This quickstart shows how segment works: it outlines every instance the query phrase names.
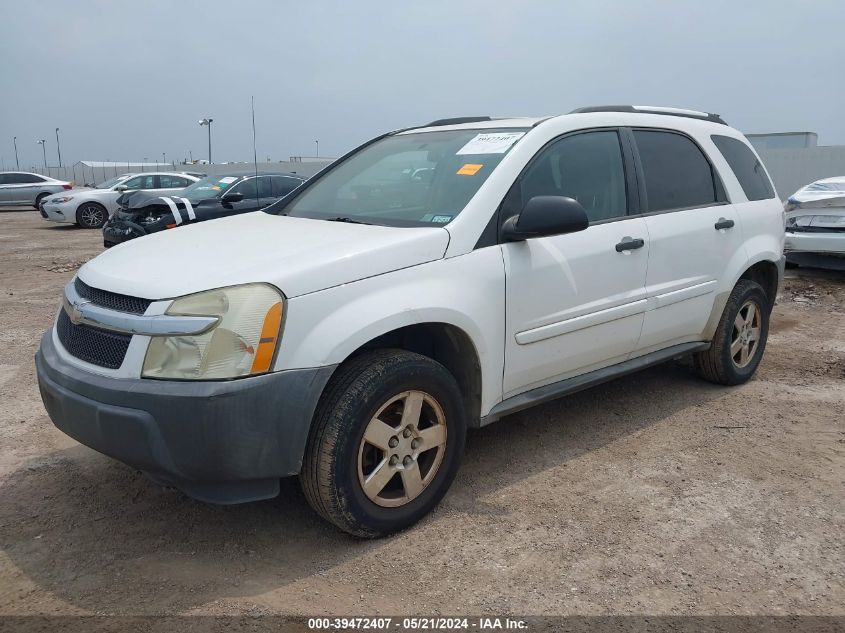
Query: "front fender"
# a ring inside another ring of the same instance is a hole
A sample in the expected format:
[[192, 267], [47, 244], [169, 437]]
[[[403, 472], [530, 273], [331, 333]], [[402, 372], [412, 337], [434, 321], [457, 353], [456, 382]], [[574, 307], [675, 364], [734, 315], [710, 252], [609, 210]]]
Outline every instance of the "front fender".
[[424, 323], [446, 323], [462, 330], [475, 346], [482, 372], [482, 416], [501, 399], [503, 361], [505, 286], [504, 267], [500, 248], [496, 246], [477, 250], [462, 256], [436, 261], [293, 298], [288, 303], [286, 321], [275, 370], [317, 367], [340, 364], [362, 346], [385, 333], [407, 326]]

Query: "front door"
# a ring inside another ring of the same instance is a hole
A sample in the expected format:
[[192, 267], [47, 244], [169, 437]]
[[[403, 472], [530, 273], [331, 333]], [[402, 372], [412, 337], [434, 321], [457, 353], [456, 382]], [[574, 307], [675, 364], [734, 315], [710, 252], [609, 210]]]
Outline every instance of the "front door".
[[645, 285], [650, 243], [644, 217], [628, 217], [628, 189], [621, 142], [617, 129], [580, 132], [568, 135], [548, 144], [529, 165], [503, 204], [503, 216], [508, 216], [530, 198], [541, 194], [574, 197], [586, 210], [591, 223], [585, 231], [504, 244], [503, 249], [506, 273], [506, 324], [504, 398], [626, 359], [635, 347], [641, 331], [646, 306]]

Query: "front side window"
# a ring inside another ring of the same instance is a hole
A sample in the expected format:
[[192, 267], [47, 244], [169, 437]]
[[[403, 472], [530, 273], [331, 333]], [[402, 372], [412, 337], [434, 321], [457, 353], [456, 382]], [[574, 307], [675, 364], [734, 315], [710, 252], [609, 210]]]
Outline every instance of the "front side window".
[[97, 189], [109, 189], [115, 186], [127, 178], [123, 175], [114, 177], [103, 182], [96, 186]]
[[155, 175], [149, 174], [151, 175], [142, 175], [131, 178], [124, 183], [128, 190], [153, 189], [155, 188]]
[[659, 211], [717, 204], [717, 191], [713, 173], [710, 163], [695, 143], [685, 136], [673, 132], [644, 130], [634, 130], [634, 136], [643, 170], [649, 211]]
[[760, 162], [748, 146], [740, 140], [722, 135], [712, 135], [711, 139], [723, 156], [737, 178], [748, 200], [752, 201], [775, 198], [775, 192]]
[[624, 167], [619, 137], [617, 131], [595, 131], [568, 136], [554, 142], [542, 150], [520, 178], [521, 204], [536, 196], [562, 196], [574, 198], [583, 206], [591, 222], [599, 221], [623, 216], [627, 214], [627, 204]]
[[526, 132], [521, 129], [463, 129], [427, 132], [416, 132], [387, 136], [365, 147], [325, 173], [291, 201], [283, 201], [268, 208], [269, 213], [320, 219], [338, 219], [391, 226], [441, 226], [447, 224], [458, 215], [513, 146]]

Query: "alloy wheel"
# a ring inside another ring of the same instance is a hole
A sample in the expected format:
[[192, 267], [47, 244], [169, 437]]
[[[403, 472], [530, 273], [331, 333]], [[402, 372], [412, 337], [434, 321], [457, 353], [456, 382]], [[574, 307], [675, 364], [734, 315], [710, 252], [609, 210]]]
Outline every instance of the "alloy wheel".
[[737, 314], [734, 321], [731, 340], [730, 355], [735, 365], [739, 368], [744, 368], [752, 361], [755, 355], [760, 341], [761, 331], [761, 311], [756, 302], [749, 300], [744, 303]]
[[357, 469], [359, 482], [364, 493], [374, 503], [383, 507], [397, 507], [407, 504], [420, 495], [435, 477], [443, 461], [447, 439], [447, 426], [442, 407], [432, 396], [422, 391], [414, 390], [401, 393], [391, 398], [379, 408], [366, 427], [359, 449]]

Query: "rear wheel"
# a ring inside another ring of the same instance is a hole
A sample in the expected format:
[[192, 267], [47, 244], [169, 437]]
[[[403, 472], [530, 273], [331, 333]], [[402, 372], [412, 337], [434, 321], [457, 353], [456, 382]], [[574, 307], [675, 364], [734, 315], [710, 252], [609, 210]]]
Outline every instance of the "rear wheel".
[[92, 202], [86, 202], [78, 207], [76, 215], [77, 224], [83, 228], [92, 229], [101, 229], [108, 219], [108, 212], [102, 205]]
[[47, 193], [40, 193], [36, 198], [35, 203], [34, 205], [35, 209], [40, 209], [41, 202], [49, 195], [51, 194]]
[[695, 366], [701, 376], [711, 382], [727, 385], [736, 385], [748, 381], [753, 375], [762, 359], [767, 339], [770, 310], [770, 302], [763, 288], [755, 282], [742, 278], [734, 288], [727, 302], [710, 348], [694, 356]]
[[464, 447], [466, 424], [461, 394], [453, 377], [443, 366], [429, 358], [401, 350], [379, 350], [357, 356], [339, 368], [328, 385], [317, 409], [300, 479], [306, 498], [319, 514], [345, 531], [360, 537], [377, 537], [408, 527], [428, 513], [442, 498], [455, 476]]

